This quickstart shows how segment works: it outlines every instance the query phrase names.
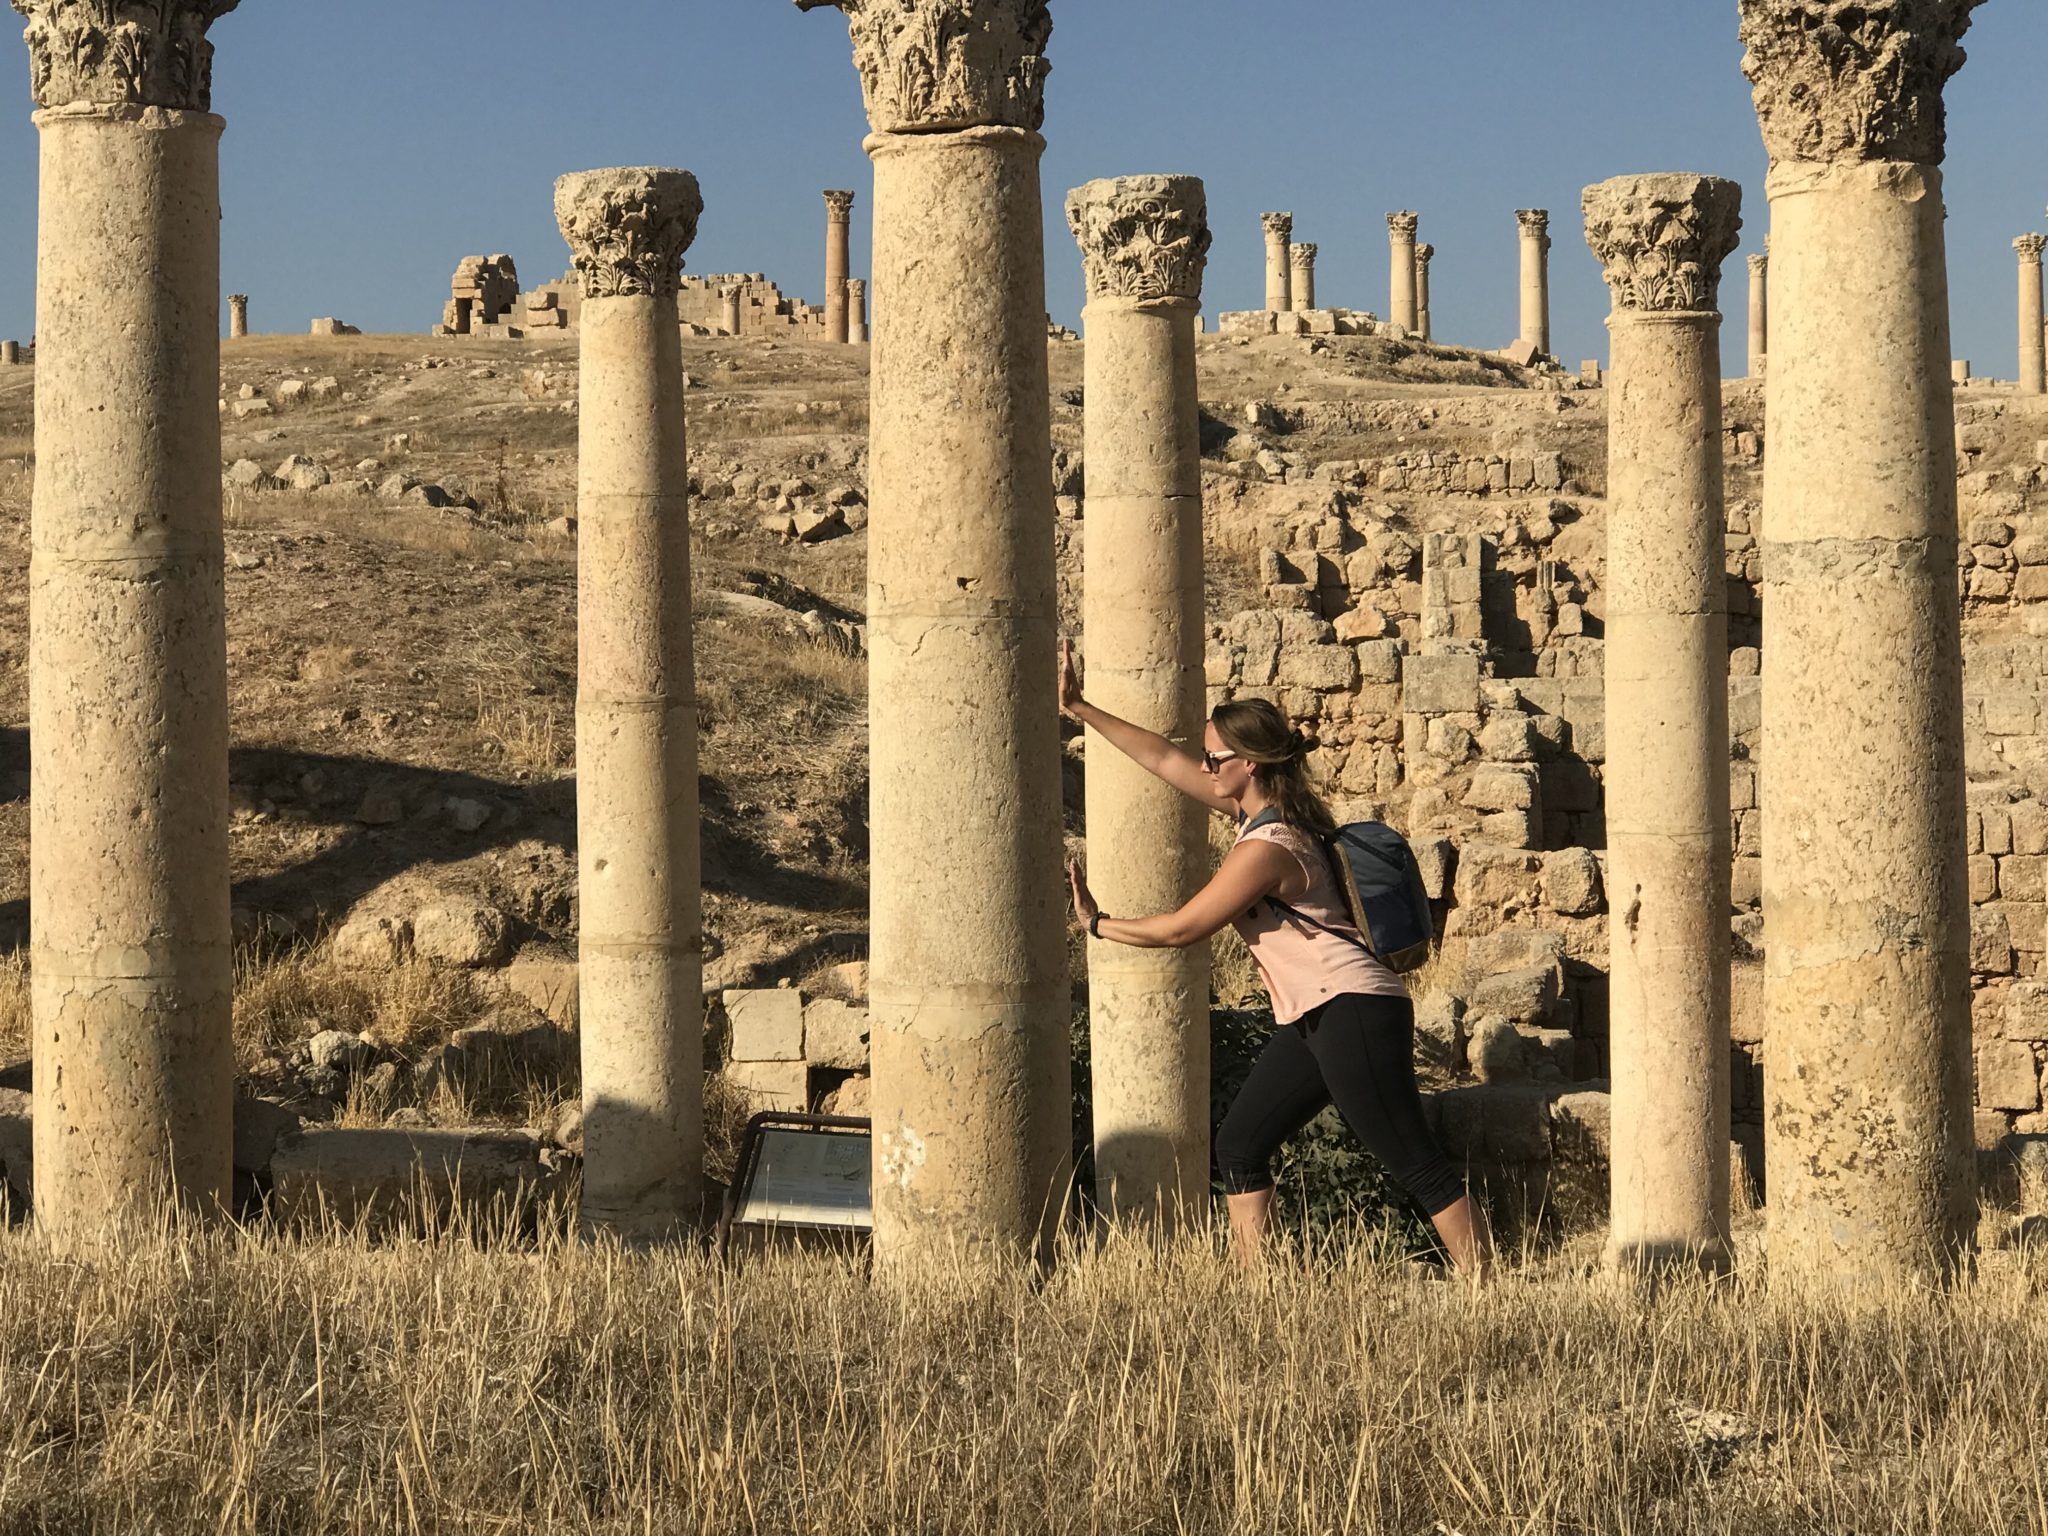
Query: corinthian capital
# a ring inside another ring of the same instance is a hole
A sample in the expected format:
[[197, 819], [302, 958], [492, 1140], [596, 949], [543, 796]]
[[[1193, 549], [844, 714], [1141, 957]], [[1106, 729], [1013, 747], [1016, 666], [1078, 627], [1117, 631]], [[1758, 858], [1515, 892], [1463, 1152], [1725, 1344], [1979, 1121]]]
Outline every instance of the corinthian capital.
[[1293, 226], [1293, 215], [1289, 212], [1269, 212], [1261, 214], [1261, 224], [1269, 240], [1287, 240], [1291, 238]]
[[83, 104], [146, 106], [197, 111], [209, 111], [213, 47], [205, 33], [215, 19], [235, 9], [240, 0], [12, 0], [13, 8], [29, 20], [24, 34], [30, 53], [32, 95], [41, 108]]
[[1537, 236], [1547, 237], [1549, 221], [1549, 211], [1541, 209], [1517, 210], [1518, 225], [1524, 237]]
[[1616, 310], [1643, 312], [1716, 311], [1722, 263], [1737, 247], [1741, 226], [1741, 188], [1729, 180], [1689, 174], [1622, 177], [1586, 189], [1583, 200], [1588, 244], [1602, 264]]
[[2038, 233], [2029, 233], [2014, 240], [2014, 248], [2018, 252], [2021, 264], [2037, 266], [2042, 264], [2044, 249], [2048, 249], [2048, 238]]
[[829, 190], [822, 193], [828, 209], [828, 222], [835, 224], [849, 224], [856, 196], [853, 191]]
[[1318, 256], [1319, 248], [1316, 243], [1299, 243], [1291, 245], [1291, 264], [1296, 267], [1314, 267]]
[[1195, 177], [1152, 175], [1099, 180], [1070, 192], [1067, 202], [1068, 221], [1084, 256], [1089, 299], [1114, 298], [1199, 300], [1212, 235], [1207, 220], [1204, 182]]
[[1050, 66], [1044, 54], [1053, 28], [1045, 0], [796, 0], [799, 9], [836, 8], [846, 12], [870, 124], [875, 133], [957, 130], [987, 126], [1039, 129], [1044, 118], [1044, 85]]
[[1435, 253], [1433, 245], [1427, 243], [1417, 244], [1415, 251], [1415, 257], [1419, 266], [1427, 268]]
[[1944, 86], [1966, 60], [1959, 43], [1980, 0], [1740, 0], [1740, 32], [1747, 51], [1742, 68], [1752, 83], [1763, 136], [1774, 162], [1896, 161], [1939, 165], [1945, 154]]
[[1393, 212], [1386, 215], [1391, 237], [1410, 242], [1415, 239], [1419, 229], [1419, 215], [1413, 212]]
[[674, 295], [679, 289], [683, 255], [694, 240], [703, 205], [696, 178], [686, 171], [650, 168], [613, 168], [566, 175], [555, 184], [556, 216], [588, 298]]

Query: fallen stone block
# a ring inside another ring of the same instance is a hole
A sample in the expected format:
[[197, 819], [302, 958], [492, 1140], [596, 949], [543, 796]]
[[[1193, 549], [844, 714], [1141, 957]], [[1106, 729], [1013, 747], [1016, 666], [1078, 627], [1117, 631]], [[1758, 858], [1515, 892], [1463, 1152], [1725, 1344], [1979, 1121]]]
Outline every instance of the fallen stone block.
[[538, 1138], [523, 1132], [389, 1129], [313, 1129], [287, 1135], [278, 1142], [271, 1158], [272, 1209], [282, 1222], [310, 1225], [324, 1220], [381, 1227], [456, 1214], [499, 1217], [523, 1212], [549, 1181]]
[[731, 989], [722, 994], [728, 1022], [729, 1056], [734, 1063], [801, 1062], [805, 1055], [805, 1007], [802, 995], [793, 988]]

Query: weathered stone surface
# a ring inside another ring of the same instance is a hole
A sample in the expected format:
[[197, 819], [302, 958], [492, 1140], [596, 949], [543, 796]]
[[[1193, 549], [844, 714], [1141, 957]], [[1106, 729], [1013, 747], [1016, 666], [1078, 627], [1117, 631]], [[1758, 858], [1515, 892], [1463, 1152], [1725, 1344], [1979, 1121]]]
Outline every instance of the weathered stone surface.
[[800, 1061], [805, 1058], [805, 1006], [802, 994], [793, 988], [729, 990], [722, 995], [728, 1023], [729, 1055], [736, 1062]]
[[796, 0], [799, 9], [837, 8], [847, 14], [869, 120], [874, 133], [918, 133], [995, 126], [1035, 130], [1043, 123], [1045, 79], [1051, 68], [1044, 54], [1053, 26], [1045, 0]]
[[678, 290], [684, 254], [694, 240], [703, 205], [696, 178], [687, 171], [662, 168], [612, 168], [560, 177], [555, 188], [555, 211], [587, 297], [673, 296]]
[[2041, 1106], [2040, 1070], [2032, 1046], [2018, 1041], [1994, 1039], [1981, 1042], [1976, 1049], [1976, 1102], [1982, 1108], [2031, 1113]]
[[474, 968], [496, 965], [510, 952], [511, 924], [505, 913], [492, 906], [448, 903], [438, 903], [422, 909], [413, 921], [413, 952], [419, 959], [455, 966]]
[[1066, 206], [1068, 222], [1082, 251], [1089, 298], [1172, 299], [1199, 301], [1212, 236], [1207, 219], [1206, 193], [1199, 177], [1153, 175], [1116, 178], [1088, 183], [1069, 194]]
[[869, 1060], [867, 1009], [836, 999], [811, 999], [804, 1007], [803, 1029], [804, 1057], [813, 1067], [853, 1071], [866, 1071]]
[[461, 1210], [483, 1216], [512, 1213], [533, 1199], [546, 1182], [538, 1138], [525, 1133], [496, 1131], [425, 1131], [386, 1129], [313, 1129], [282, 1137], [272, 1154], [273, 1212], [284, 1222], [311, 1225], [327, 1221], [345, 1226], [364, 1221], [377, 1229]]
[[1542, 884], [1545, 903], [1556, 911], [1569, 916], [1588, 916], [1598, 911], [1602, 901], [1601, 873], [1598, 859], [1590, 850], [1574, 848], [1555, 851], [1544, 857]]

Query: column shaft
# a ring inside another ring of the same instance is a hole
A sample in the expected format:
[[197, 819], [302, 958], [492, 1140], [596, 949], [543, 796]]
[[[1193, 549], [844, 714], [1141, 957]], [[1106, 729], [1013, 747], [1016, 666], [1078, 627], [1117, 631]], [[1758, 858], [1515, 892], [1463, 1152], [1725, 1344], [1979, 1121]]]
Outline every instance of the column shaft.
[[1390, 246], [1390, 290], [1389, 321], [1413, 335], [1420, 330], [1416, 256], [1418, 221], [1414, 214], [1398, 213], [1388, 215]]
[[1028, 129], [990, 127], [874, 136], [875, 283], [890, 296], [890, 323], [877, 336], [872, 370], [870, 615], [872, 1030], [876, 1248], [884, 1263], [907, 1263], [960, 1243], [993, 1255], [1044, 1252], [1065, 1193], [1069, 1144], [1068, 996], [1055, 688], [1057, 623], [1039, 163], [1044, 141]]
[[1718, 315], [1616, 313], [1610, 324], [1608, 610], [1605, 666], [1611, 982], [1612, 1176], [1611, 1260], [1625, 1268], [1697, 1262], [1720, 1269], [1728, 1260], [1730, 1104], [1730, 871], [1728, 685]]
[[1768, 257], [1753, 254], [1749, 259], [1748, 342], [1748, 373], [1752, 379], [1764, 377], [1767, 365], [1768, 343], [1768, 312], [1769, 296]]
[[851, 278], [847, 285], [849, 316], [849, 341], [855, 344], [866, 344], [870, 341], [867, 299], [867, 284], [865, 280]]
[[1765, 980], [1768, 1197], [1773, 1268], [1848, 1281], [1947, 1270], [1972, 1230], [1971, 1061], [1955, 455], [1941, 177], [1934, 165], [1887, 162], [1789, 163], [1776, 164], [1770, 179], [1776, 321], [1770, 357], [1770, 452], [1765, 466], [1764, 903], [1771, 925]]
[[848, 304], [846, 286], [850, 271], [850, 222], [853, 194], [845, 192], [827, 192], [825, 196], [828, 207], [825, 282], [825, 319], [826, 341], [845, 345], [849, 339]]
[[248, 331], [248, 297], [241, 295], [231, 295], [229, 300], [230, 308], [230, 336], [234, 339], [246, 338]]
[[2044, 353], [2044, 336], [2042, 252], [2046, 243], [2041, 236], [2032, 235], [2015, 242], [2020, 255], [2018, 270], [2018, 385], [2021, 393], [2036, 395], [2048, 392], [2048, 353]]
[[1551, 350], [1547, 260], [1551, 242], [1547, 233], [1548, 213], [1541, 210], [1526, 210], [1518, 214], [1520, 233], [1520, 339], [1534, 344], [1539, 355], [1548, 356]]
[[[1086, 444], [1089, 478], [1083, 609], [1091, 703], [1177, 741], [1199, 740], [1206, 712], [1203, 536], [1195, 322], [1210, 235], [1203, 186], [1196, 178], [1149, 176], [1093, 182], [1071, 193], [1066, 210], [1087, 264]], [[1095, 940], [1088, 945], [1096, 1193], [1099, 1207], [1110, 1221], [1155, 1218], [1163, 1228], [1207, 1219], [1209, 1174], [1209, 958], [1207, 946], [1147, 950]], [[1207, 882], [1209, 863], [1204, 810], [1091, 733], [1085, 762], [1090, 882], [1105, 911], [1131, 917], [1177, 910]]]
[[737, 337], [741, 334], [742, 320], [742, 307], [740, 291], [736, 288], [728, 290], [723, 296], [725, 319], [725, 328], [730, 336]]
[[1292, 219], [1290, 214], [1270, 213], [1262, 216], [1266, 242], [1267, 310], [1274, 313], [1288, 313], [1293, 309], [1291, 247]]
[[581, 1021], [585, 1114], [584, 1219], [590, 1224], [654, 1238], [697, 1221], [702, 1155], [702, 958], [696, 732], [683, 368], [676, 298], [671, 294], [584, 298], [579, 317], [583, 401], [579, 467], [577, 738]]
[[1314, 244], [1296, 244], [1291, 247], [1290, 257], [1291, 271], [1291, 296], [1294, 311], [1305, 312], [1316, 308], [1316, 278], [1315, 273], [1318, 250]]
[[35, 1073], [35, 1197], [39, 1223], [59, 1235], [150, 1212], [167, 1193], [188, 1207], [212, 1211], [230, 1194], [233, 1079], [227, 816], [227, 682], [220, 489], [218, 117], [192, 110], [80, 104], [39, 112], [37, 472], [30, 567], [31, 915]]
[[1416, 333], [1425, 342], [1433, 340], [1433, 326], [1430, 301], [1430, 272], [1434, 249], [1430, 244], [1421, 244], [1416, 247], [1415, 277], [1417, 316]]

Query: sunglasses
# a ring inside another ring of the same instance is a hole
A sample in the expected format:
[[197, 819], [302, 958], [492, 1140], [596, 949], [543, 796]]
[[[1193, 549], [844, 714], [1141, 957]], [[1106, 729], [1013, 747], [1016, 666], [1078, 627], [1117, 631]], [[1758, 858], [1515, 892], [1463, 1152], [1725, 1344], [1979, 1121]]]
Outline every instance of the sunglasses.
[[1240, 754], [1234, 752], [1214, 753], [1204, 751], [1201, 760], [1206, 771], [1212, 775], [1216, 774], [1223, 763], [1239, 759]]

